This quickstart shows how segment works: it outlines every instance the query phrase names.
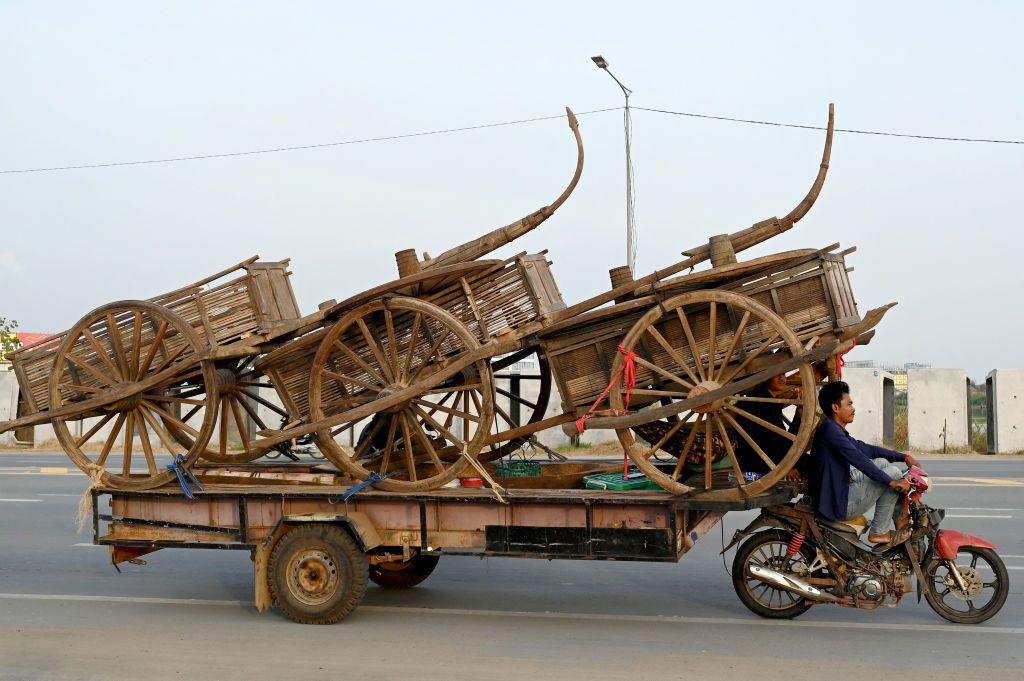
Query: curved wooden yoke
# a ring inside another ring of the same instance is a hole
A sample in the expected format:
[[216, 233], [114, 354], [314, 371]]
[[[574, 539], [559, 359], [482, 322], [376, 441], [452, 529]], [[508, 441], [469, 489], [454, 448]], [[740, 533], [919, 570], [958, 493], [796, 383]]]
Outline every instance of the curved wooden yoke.
[[567, 106], [566, 111], [568, 121], [575, 138], [577, 149], [577, 161], [574, 175], [565, 190], [550, 204], [515, 222], [451, 249], [434, 258], [426, 260], [420, 265], [423, 271], [461, 262], [476, 260], [533, 230], [547, 219], [565, 202], [575, 189], [581, 177], [584, 161], [584, 150], [577, 119], [572, 111]]
[[[809, 191], [796, 207], [782, 218], [773, 217], [759, 222], [745, 229], [730, 234], [729, 237], [735, 253], [750, 248], [770, 238], [788, 230], [808, 213], [815, 203], [821, 191], [828, 171], [834, 132], [834, 104], [830, 103], [827, 128], [822, 158], [816, 177]], [[709, 256], [709, 250], [707, 244], [682, 253], [688, 256]]]

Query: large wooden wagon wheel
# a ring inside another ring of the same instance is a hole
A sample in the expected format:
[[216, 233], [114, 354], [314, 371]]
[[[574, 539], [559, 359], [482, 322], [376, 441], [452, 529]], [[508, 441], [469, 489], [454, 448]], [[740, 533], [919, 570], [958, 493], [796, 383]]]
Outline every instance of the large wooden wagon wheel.
[[[507, 399], [509, 407], [502, 406], [500, 397], [495, 402], [495, 413], [492, 429], [492, 439], [496, 438], [500, 440], [502, 433], [522, 426], [531, 425], [544, 419], [550, 399], [552, 384], [552, 376], [549, 362], [544, 354], [539, 351], [534, 355], [537, 359], [537, 371], [524, 374], [509, 374], [509, 389], [502, 388], [500, 384], [496, 384], [495, 389], [496, 395]], [[526, 436], [486, 445], [479, 457], [479, 461], [490, 462], [506, 456], [518, 450], [528, 443], [532, 436]], [[534, 386], [528, 398], [514, 392], [511, 384], [513, 380]], [[499, 360], [491, 364], [502, 366]]]
[[[216, 409], [209, 408], [217, 393], [187, 399], [175, 394], [182, 383], [196, 378], [215, 385], [215, 368], [211, 361], [200, 359], [207, 347], [184, 318], [159, 305], [145, 301], [123, 301], [102, 306], [85, 316], [67, 334], [56, 355], [49, 380], [50, 410], [83, 403], [82, 412], [69, 417], [51, 419], [55, 435], [69, 457], [86, 473], [99, 476], [100, 482], [122, 489], [148, 489], [170, 482], [176, 476], [165, 467], [175, 456], [184, 455], [186, 467], [194, 462], [212, 434]], [[172, 413], [183, 402], [191, 408], [205, 410], [205, 417], [193, 429]], [[192, 435], [192, 446], [183, 446], [172, 437], [164, 424], [173, 424]], [[86, 443], [96, 435], [103, 445], [95, 452]], [[68, 424], [80, 421], [82, 433], [73, 434]]]
[[[418, 386], [416, 397], [376, 413], [368, 423], [350, 422], [315, 434], [315, 443], [327, 459], [359, 479], [367, 479], [373, 473], [388, 476], [376, 486], [392, 491], [423, 491], [437, 488], [452, 480], [469, 464], [462, 453], [477, 458], [490, 431], [494, 410], [494, 388], [490, 363], [483, 358], [445, 382], [431, 381], [431, 375], [479, 348], [478, 340], [461, 322], [439, 307], [418, 299], [398, 297], [374, 301], [350, 312], [329, 328], [320, 345], [311, 370], [309, 394], [310, 417], [314, 421], [383, 398], [412, 386]], [[365, 427], [351, 453], [339, 444], [337, 437], [361, 424]]]
[[[210, 463], [229, 464], [247, 463], [267, 454], [270, 449], [252, 446], [253, 438], [249, 432], [249, 419], [259, 431], [271, 429], [260, 414], [259, 405], [275, 414], [274, 427], [279, 427], [281, 421], [288, 421], [288, 415], [285, 409], [271, 400], [260, 390], [274, 388], [258, 370], [251, 367], [257, 356], [251, 356], [238, 359], [218, 362], [216, 368], [216, 425], [214, 435], [199, 456]], [[208, 399], [206, 385], [200, 376], [180, 386], [177, 396], [183, 400]], [[179, 420], [195, 428], [205, 417], [201, 410], [183, 401], [175, 414]], [[176, 441], [190, 449], [195, 439], [186, 431], [169, 421], [165, 425]]]
[[[768, 368], [774, 362], [773, 352], [786, 359], [803, 351], [799, 339], [779, 315], [748, 297], [733, 292], [709, 290], [681, 294], [652, 309], [635, 323], [622, 343], [624, 351], [635, 351], [638, 381], [631, 398], [640, 403], [666, 399], [675, 402], [725, 387], [752, 373]], [[806, 450], [814, 426], [815, 380], [810, 364], [799, 367], [800, 398], [753, 397], [734, 392], [711, 403], [680, 413], [657, 443], [638, 442], [630, 428], [617, 430], [620, 442], [636, 466], [661, 487], [677, 495], [694, 491], [680, 479], [688, 459], [699, 461], [703, 470], [703, 484], [699, 489], [711, 490], [715, 440], [727, 451], [736, 481], [733, 486], [708, 493], [725, 498], [756, 494], [770, 488], [787, 474]], [[796, 434], [780, 429], [743, 409], [753, 402], [772, 402], [784, 406], [802, 406], [804, 415]], [[732, 442], [743, 440], [770, 470], [756, 481], [746, 482]], [[791, 443], [779, 462], [773, 461], [750, 433], [751, 424], [774, 433]], [[651, 456], [678, 434], [687, 434], [672, 472], [661, 471]], [[609, 396], [614, 409], [625, 408], [625, 395], [620, 377]], [[620, 351], [612, 366], [613, 375], [619, 375], [627, 356]], [[702, 434], [703, 451], [694, 451], [694, 441]]]

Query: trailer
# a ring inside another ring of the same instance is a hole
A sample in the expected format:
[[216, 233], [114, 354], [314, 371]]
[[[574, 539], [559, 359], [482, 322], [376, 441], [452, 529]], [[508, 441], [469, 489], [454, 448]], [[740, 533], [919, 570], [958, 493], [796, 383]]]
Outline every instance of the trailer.
[[378, 490], [364, 482], [343, 479], [330, 467], [307, 464], [197, 469], [197, 475], [207, 483], [190, 498], [176, 485], [137, 491], [95, 485], [91, 490], [93, 543], [110, 547], [111, 561], [115, 566], [165, 548], [249, 550], [254, 569], [254, 601], [260, 613], [276, 605], [286, 617], [300, 623], [321, 624], [340, 622], [360, 604], [369, 580], [388, 588], [410, 588], [426, 579], [443, 555], [461, 556], [678, 562], [729, 511], [754, 509], [788, 502], [797, 492], [794, 483], [777, 484], [772, 490], [737, 500], [710, 500], [699, 495], [673, 496], [661, 490], [630, 491], [569, 489], [448, 488], [414, 493]]

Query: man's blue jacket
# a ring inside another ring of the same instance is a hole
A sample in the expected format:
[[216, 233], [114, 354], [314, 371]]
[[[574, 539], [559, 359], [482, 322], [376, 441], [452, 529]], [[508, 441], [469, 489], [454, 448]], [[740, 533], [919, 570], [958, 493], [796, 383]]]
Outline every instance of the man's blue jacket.
[[828, 518], [839, 521], [847, 519], [848, 497], [850, 481], [850, 466], [855, 467], [880, 484], [888, 485], [892, 479], [872, 462], [873, 458], [883, 458], [892, 462], [905, 462], [905, 454], [856, 440], [832, 418], [827, 418], [819, 426], [814, 436], [811, 450], [809, 483], [811, 494], [818, 512]]

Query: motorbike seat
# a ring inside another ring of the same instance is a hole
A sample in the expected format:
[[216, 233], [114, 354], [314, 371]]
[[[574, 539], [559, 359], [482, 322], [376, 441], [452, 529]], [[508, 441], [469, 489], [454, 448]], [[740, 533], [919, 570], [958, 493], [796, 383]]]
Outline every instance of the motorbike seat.
[[843, 521], [834, 521], [825, 517], [817, 514], [815, 519], [818, 524], [841, 532], [853, 533], [858, 536], [866, 532], [869, 523], [865, 516], [862, 515], [855, 518]]

